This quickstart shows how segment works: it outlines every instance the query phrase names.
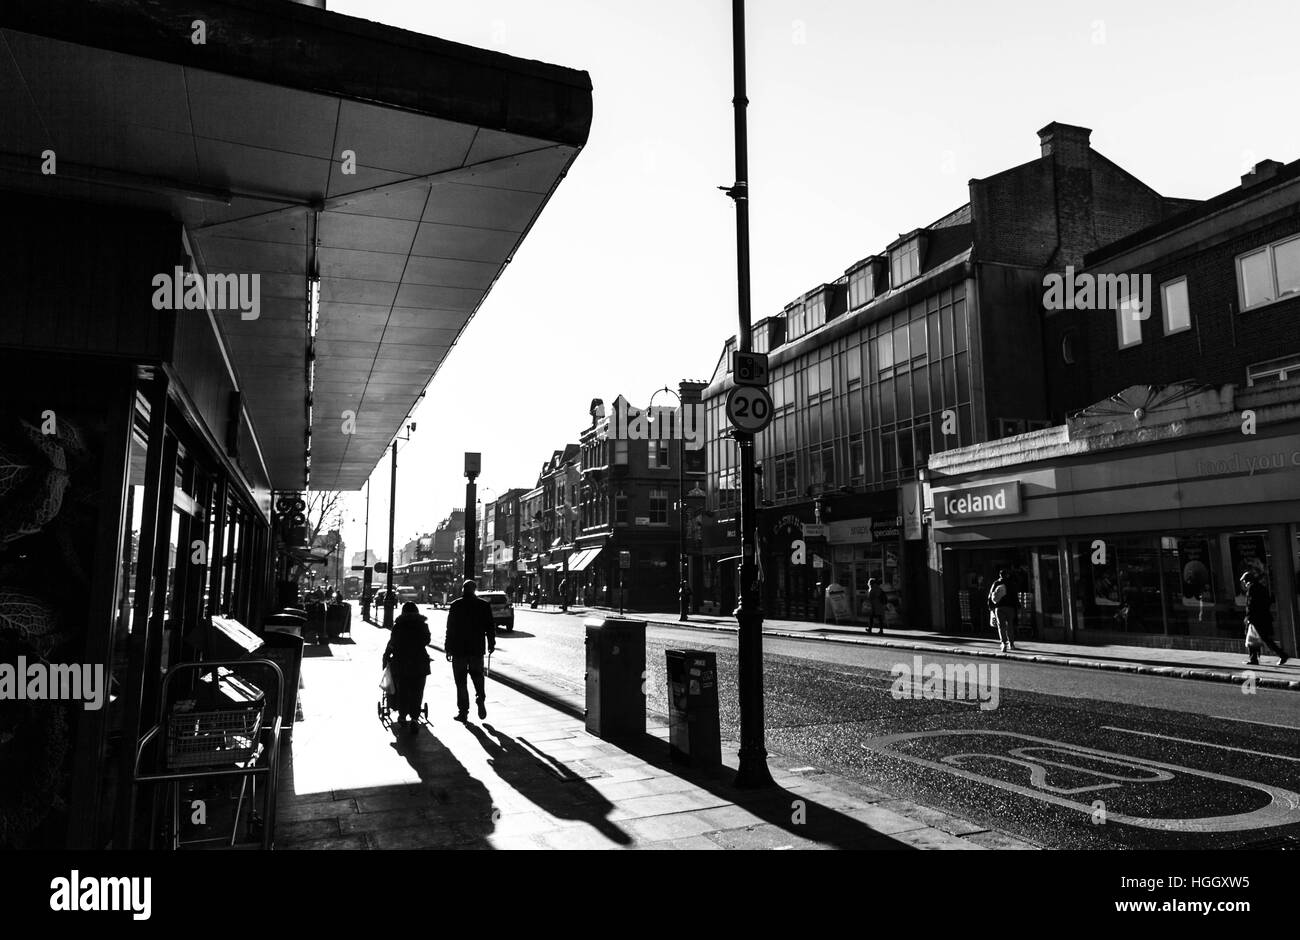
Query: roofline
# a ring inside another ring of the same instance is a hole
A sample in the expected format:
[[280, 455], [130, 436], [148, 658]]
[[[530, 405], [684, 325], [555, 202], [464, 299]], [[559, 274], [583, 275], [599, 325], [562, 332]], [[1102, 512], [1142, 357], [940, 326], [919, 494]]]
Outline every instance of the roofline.
[[[296, 3], [259, 0], [175, 0], [166, 4], [133, 0], [8, 0], [0, 5], [0, 26], [80, 45], [423, 114], [443, 119], [580, 147], [587, 142], [592, 116], [592, 82], [587, 72], [519, 58]], [[209, 42], [194, 44], [191, 24], [197, 19], [206, 23]], [[441, 58], [451, 67], [433, 68]]]

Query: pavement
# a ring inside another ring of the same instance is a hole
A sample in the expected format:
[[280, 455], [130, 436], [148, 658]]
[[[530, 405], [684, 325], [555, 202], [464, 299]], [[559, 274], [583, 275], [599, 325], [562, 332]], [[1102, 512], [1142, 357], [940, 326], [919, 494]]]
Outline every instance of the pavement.
[[[917, 651], [971, 656], [1159, 676], [1171, 678], [1244, 684], [1251, 681], [1256, 687], [1300, 691], [1300, 658], [1293, 658], [1283, 667], [1273, 655], [1263, 655], [1260, 666], [1246, 666], [1244, 646], [1240, 654], [1118, 645], [1095, 645], [1017, 641], [1015, 651], [1001, 652], [996, 638], [957, 636], [922, 630], [891, 630], [868, 637], [862, 627], [838, 627], [820, 623], [764, 618], [764, 635], [869, 645]], [[737, 632], [736, 618], [691, 613], [689, 622], [680, 622], [678, 612], [637, 612], [625, 612], [627, 618], [641, 620], [659, 626]], [[619, 616], [617, 609], [571, 606], [566, 613], [572, 616]], [[562, 615], [558, 607], [548, 607], [538, 611]]]
[[381, 721], [377, 707], [380, 654], [388, 634], [355, 618], [351, 642], [307, 646], [299, 701], [303, 716], [283, 750], [276, 848], [291, 849], [1032, 849], [1039, 846], [775, 753], [768, 756], [776, 787], [755, 791], [733, 787], [738, 746], [724, 740], [722, 771], [701, 771], [670, 762], [666, 721], [649, 715], [647, 733], [630, 741], [605, 741], [587, 731], [574, 693], [549, 685], [543, 675], [494, 673], [488, 680], [487, 719], [456, 722], [451, 668], [437, 650], [425, 696], [430, 718], [410, 737]]

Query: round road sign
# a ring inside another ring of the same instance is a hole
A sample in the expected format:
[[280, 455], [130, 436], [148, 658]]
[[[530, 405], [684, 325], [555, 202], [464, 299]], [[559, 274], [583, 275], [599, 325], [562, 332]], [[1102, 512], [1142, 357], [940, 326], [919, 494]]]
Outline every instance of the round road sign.
[[737, 386], [729, 394], [726, 405], [727, 416], [731, 424], [739, 430], [754, 433], [761, 431], [770, 423], [773, 412], [773, 402], [765, 388]]

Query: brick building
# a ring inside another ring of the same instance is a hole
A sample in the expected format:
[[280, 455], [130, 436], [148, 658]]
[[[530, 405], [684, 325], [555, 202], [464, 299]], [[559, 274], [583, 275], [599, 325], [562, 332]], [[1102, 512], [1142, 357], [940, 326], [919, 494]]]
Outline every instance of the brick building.
[[[1275, 597], [1278, 632], [1287, 648], [1295, 651], [1300, 552], [1300, 330], [1300, 163], [1263, 162], [1231, 190], [1086, 254], [1078, 272], [1078, 288], [1110, 282], [1137, 287], [1137, 298], [1095, 297], [1081, 309], [1046, 310], [1044, 343], [1054, 428], [932, 456], [927, 501], [934, 513], [936, 607], [949, 629], [973, 629], [982, 616], [979, 589], [1003, 566], [1019, 572], [1024, 631], [1040, 639], [1239, 651], [1244, 598], [1238, 579], [1248, 569], [1265, 574]], [[965, 495], [1003, 494], [1002, 507], [977, 513], [948, 511]]]

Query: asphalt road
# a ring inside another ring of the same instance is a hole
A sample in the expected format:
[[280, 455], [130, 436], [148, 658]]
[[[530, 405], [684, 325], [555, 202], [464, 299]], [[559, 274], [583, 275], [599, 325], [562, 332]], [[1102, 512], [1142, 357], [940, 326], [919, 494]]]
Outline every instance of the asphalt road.
[[[937, 809], [1054, 848], [1226, 848], [1261, 845], [1285, 836], [1300, 840], [1300, 693], [1267, 690], [1245, 693], [1240, 686], [961, 656], [946, 657], [888, 648], [770, 637], [764, 639], [767, 747]], [[583, 617], [533, 611], [517, 608], [515, 633], [501, 633], [493, 668], [520, 666], [543, 672], [552, 683], [581, 695], [585, 669]], [[664, 649], [708, 649], [717, 652], [722, 736], [739, 739], [734, 634], [653, 626], [647, 633], [647, 698], [650, 712], [668, 713]], [[436, 643], [440, 640], [444, 614], [428, 609]], [[926, 676], [949, 665], [941, 679]]]

